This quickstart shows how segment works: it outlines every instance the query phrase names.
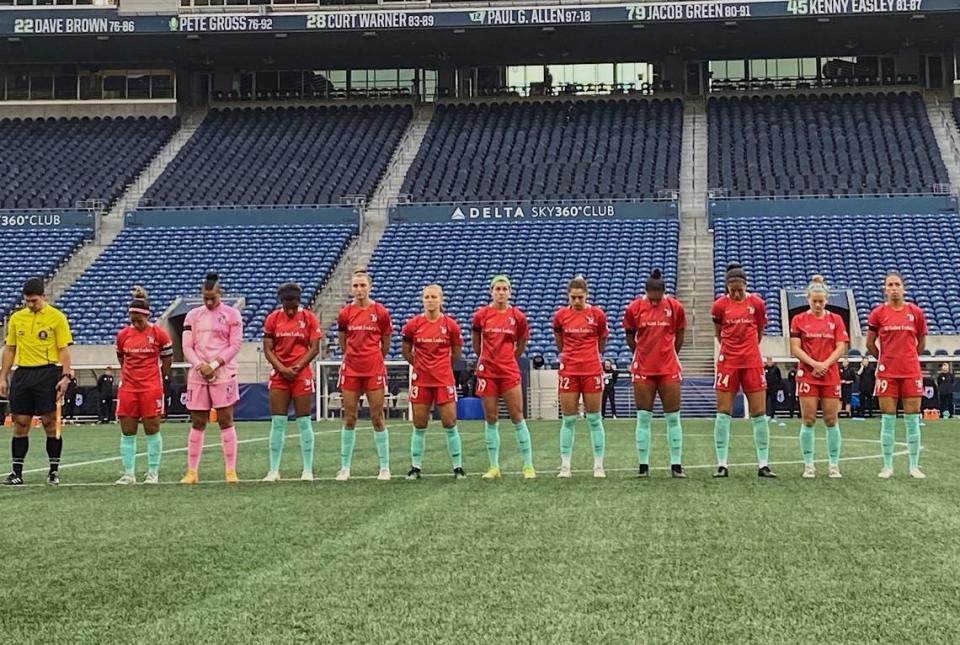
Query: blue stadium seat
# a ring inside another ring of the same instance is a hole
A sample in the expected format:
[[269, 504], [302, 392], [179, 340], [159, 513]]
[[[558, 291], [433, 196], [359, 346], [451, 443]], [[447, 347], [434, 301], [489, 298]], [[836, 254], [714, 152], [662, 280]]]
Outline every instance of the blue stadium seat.
[[25, 280], [31, 277], [41, 277], [48, 278], [77, 250], [82, 246], [84, 239], [84, 231], [76, 229], [54, 229], [44, 230], [41, 237], [36, 229], [6, 229], [0, 236], [0, 245], [7, 250], [30, 248], [30, 253], [7, 252], [0, 255], [0, 319], [5, 319], [22, 301], [22, 287]]

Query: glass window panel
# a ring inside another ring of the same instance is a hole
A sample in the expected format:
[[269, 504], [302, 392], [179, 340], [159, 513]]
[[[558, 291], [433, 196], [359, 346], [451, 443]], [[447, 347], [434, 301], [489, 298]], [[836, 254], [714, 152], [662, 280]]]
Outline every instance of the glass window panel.
[[103, 76], [96, 74], [86, 74], [80, 76], [80, 100], [95, 100], [103, 98]]
[[167, 99], [174, 98], [174, 84], [172, 75], [153, 75], [151, 78], [151, 97], [155, 99]]
[[127, 76], [128, 99], [146, 99], [150, 98], [150, 79], [148, 74], [131, 74]]
[[77, 75], [59, 75], [54, 77], [54, 97], [58, 100], [77, 100]]
[[119, 99], [126, 98], [126, 75], [108, 75], [103, 78], [103, 98], [108, 99]]

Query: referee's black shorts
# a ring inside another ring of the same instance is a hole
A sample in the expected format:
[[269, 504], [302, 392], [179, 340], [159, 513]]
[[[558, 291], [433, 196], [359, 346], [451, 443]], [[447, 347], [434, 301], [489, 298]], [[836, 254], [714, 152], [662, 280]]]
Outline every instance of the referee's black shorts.
[[22, 415], [39, 416], [52, 413], [56, 410], [56, 386], [61, 377], [61, 367], [57, 365], [46, 365], [34, 367], [19, 367], [13, 372], [9, 395], [9, 407], [11, 415]]

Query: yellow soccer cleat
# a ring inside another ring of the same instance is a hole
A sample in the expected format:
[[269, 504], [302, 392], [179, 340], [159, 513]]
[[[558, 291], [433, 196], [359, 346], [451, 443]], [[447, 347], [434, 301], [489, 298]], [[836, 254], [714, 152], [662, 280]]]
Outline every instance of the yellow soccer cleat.
[[535, 470], [533, 466], [525, 466], [522, 471], [524, 480], [529, 480], [536, 479], [537, 475]]
[[226, 483], [231, 484], [236, 484], [240, 482], [237, 472], [234, 470], [228, 470], [225, 474], [225, 479]]
[[488, 480], [492, 480], [497, 479], [501, 477], [501, 471], [499, 467], [491, 467], [487, 472], [482, 475], [482, 479]]
[[200, 481], [196, 470], [188, 470], [184, 477], [180, 480], [179, 484], [199, 484]]

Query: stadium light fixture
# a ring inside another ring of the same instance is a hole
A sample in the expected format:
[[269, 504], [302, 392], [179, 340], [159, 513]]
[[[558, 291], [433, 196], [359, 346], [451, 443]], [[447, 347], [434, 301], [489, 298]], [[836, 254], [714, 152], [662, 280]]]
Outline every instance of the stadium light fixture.
[[109, 40], [109, 36], [107, 35], [98, 35], [96, 38], [96, 40], [101, 41], [107, 41]]
[[926, 18], [925, 14], [914, 14], [911, 16], [911, 20], [916, 21], [922, 21], [926, 19]]
[[453, 30], [453, 34], [459, 35], [465, 33], [465, 29], [459, 28]]
[[545, 26], [540, 29], [544, 33], [552, 33], [556, 31], [555, 27], [551, 26]]
[[281, 32], [275, 34], [275, 38], [280, 39], [284, 39], [288, 37], [288, 33]]
[[370, 38], [375, 37], [377, 36], [377, 32], [373, 31], [366, 31], [361, 34], [365, 38]]
[[827, 17], [817, 17], [817, 22], [821, 24], [829, 23], [831, 18]]

